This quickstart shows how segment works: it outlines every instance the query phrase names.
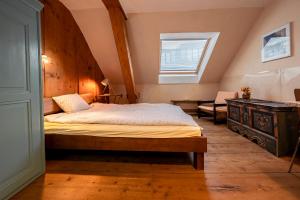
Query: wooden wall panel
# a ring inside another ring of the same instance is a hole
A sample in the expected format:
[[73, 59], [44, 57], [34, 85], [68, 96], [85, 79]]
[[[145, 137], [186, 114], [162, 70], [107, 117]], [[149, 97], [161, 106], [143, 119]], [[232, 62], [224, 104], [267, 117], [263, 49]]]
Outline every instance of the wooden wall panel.
[[92, 54], [85, 39], [71, 13], [62, 3], [57, 0], [40, 0], [45, 5], [42, 14], [42, 45], [43, 53], [49, 58], [50, 62], [46, 64], [43, 64], [44, 70], [44, 97], [48, 97], [77, 92], [81, 94], [84, 93], [92, 93], [95, 95], [102, 93], [102, 89], [99, 84], [104, 78], [103, 74]]

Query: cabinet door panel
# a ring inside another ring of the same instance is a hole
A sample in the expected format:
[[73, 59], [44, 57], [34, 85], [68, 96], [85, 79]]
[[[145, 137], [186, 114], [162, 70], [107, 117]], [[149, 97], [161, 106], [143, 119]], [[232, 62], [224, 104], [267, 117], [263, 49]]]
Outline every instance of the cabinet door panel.
[[1, 131], [1, 138], [0, 143], [1, 149], [5, 149], [5, 151], [0, 151], [0, 156], [1, 160], [5, 158], [5, 162], [1, 162], [0, 182], [3, 182], [14, 176], [14, 172], [19, 172], [25, 169], [30, 165], [30, 142], [31, 133], [29, 121], [28, 116], [29, 111], [28, 108], [29, 106], [27, 102], [14, 102], [16, 103], [4, 104], [0, 105], [0, 127], [4, 128], [5, 131]]
[[28, 26], [23, 24], [8, 16], [0, 12], [0, 22], [1, 26], [0, 37], [0, 45], [1, 43], [0, 52], [0, 61], [1, 63], [0, 74], [2, 74], [0, 81], [0, 91], [2, 95], [8, 93], [12, 93], [17, 91], [23, 91], [27, 90], [28, 86], [26, 81], [27, 79], [28, 64], [26, 62], [26, 43], [28, 43]]
[[229, 114], [229, 118], [235, 121], [240, 122], [240, 108], [239, 106], [229, 105], [229, 111], [228, 109]]
[[269, 113], [262, 112], [260, 111], [254, 110], [252, 114], [253, 118], [253, 127], [256, 129], [266, 133], [272, 136], [274, 136], [273, 118], [273, 115]]

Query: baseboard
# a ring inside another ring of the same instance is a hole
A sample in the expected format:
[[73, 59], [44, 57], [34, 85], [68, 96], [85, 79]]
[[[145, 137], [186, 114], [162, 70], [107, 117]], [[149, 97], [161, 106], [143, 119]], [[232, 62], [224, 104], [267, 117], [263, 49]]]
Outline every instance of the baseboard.
[[27, 181], [23, 184], [19, 186], [16, 190], [9, 194], [5, 197], [4, 198], [3, 200], [9, 200], [11, 198], [26, 187], [30, 184], [35, 180], [41, 176], [44, 175], [45, 171], [46, 170], [41, 170], [43, 171], [39, 173]]

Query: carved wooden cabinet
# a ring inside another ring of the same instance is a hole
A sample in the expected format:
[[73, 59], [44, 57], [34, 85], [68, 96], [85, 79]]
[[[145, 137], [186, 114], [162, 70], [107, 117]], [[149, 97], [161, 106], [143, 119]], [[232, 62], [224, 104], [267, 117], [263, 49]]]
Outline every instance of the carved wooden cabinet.
[[242, 135], [255, 142], [270, 152], [277, 156], [281, 156], [286, 154], [293, 149], [298, 137], [297, 128], [298, 118], [297, 109], [295, 106], [283, 103], [277, 102], [254, 99], [249, 100], [239, 99], [234, 99], [232, 100], [227, 100], [228, 106], [228, 128]]

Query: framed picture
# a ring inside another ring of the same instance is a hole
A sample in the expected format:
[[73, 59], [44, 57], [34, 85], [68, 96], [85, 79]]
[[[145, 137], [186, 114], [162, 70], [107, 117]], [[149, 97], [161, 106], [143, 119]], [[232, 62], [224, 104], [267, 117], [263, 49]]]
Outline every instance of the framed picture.
[[291, 56], [291, 38], [290, 27], [290, 23], [287, 24], [263, 36], [262, 41], [262, 51], [261, 49], [262, 62], [266, 62], [269, 61], [283, 58]]

